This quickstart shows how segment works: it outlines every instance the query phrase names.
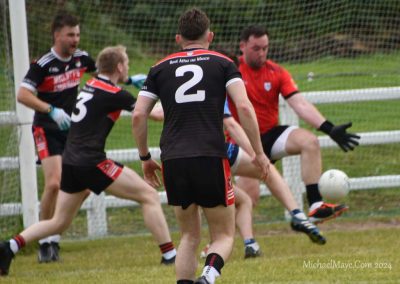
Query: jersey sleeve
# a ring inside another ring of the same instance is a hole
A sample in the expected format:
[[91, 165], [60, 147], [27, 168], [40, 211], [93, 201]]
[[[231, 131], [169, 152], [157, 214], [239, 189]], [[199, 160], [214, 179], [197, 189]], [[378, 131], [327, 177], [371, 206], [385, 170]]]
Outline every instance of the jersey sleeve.
[[138, 94], [140, 96], [144, 96], [154, 100], [158, 100], [159, 98], [158, 94], [159, 94], [158, 90], [157, 85], [155, 82], [154, 73], [154, 68], [151, 68], [143, 85], [141, 89]]
[[298, 90], [297, 86], [289, 72], [285, 69], [283, 67], [281, 70], [281, 76], [280, 81], [281, 85], [280, 92], [282, 96], [286, 99], [295, 94], [299, 91]]
[[110, 112], [120, 110], [124, 110], [131, 111], [134, 109], [136, 102], [136, 98], [126, 90], [121, 90], [114, 94], [108, 94], [107, 96], [107, 100], [106, 104], [108, 109]]
[[82, 58], [84, 61], [85, 66], [87, 67], [86, 72], [88, 73], [92, 73], [97, 71], [96, 63], [95, 62], [93, 58], [89, 55], [87, 55]]
[[227, 61], [226, 68], [225, 66], [226, 73], [225, 71], [226, 77], [226, 87], [230, 85], [230, 84], [242, 79], [241, 74], [236, 65], [231, 61]]
[[45, 70], [39, 65], [35, 62], [34, 62], [30, 64], [30, 67], [26, 75], [22, 81], [21, 86], [22, 87], [24, 87], [33, 92], [33, 93], [37, 91], [38, 86], [44, 81], [45, 75]]

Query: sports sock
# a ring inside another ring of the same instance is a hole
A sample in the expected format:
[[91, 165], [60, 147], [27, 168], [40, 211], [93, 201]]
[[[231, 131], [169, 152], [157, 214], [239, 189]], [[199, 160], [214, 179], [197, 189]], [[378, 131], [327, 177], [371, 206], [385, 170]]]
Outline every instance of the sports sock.
[[193, 280], [181, 279], [182, 280], [177, 280], [177, 284], [192, 284], [195, 282]]
[[172, 242], [167, 242], [169, 243], [166, 243], [159, 245], [161, 253], [165, 260], [166, 259], [170, 259], [176, 256], [176, 250]]
[[24, 238], [20, 235], [16, 235], [14, 238], [10, 239], [9, 244], [10, 242], [10, 248], [13, 252], [15, 254], [22, 248], [26, 245]]
[[47, 240], [48, 238], [49, 242], [59, 243], [61, 238], [61, 237], [58, 233], [57, 235], [53, 235], [48, 237]]
[[38, 241], [40, 245], [44, 244], [45, 243], [50, 243], [50, 238], [48, 237], [41, 239]]
[[219, 255], [215, 253], [210, 253], [207, 257], [205, 263], [205, 265], [203, 269], [202, 276], [205, 276], [208, 282], [212, 284], [216, 281], [214, 280], [221, 275], [221, 270], [224, 265], [224, 261], [222, 257]]
[[307, 218], [304, 212], [299, 209], [295, 209], [291, 211], [291, 215], [299, 219], [303, 220], [307, 219]]
[[309, 206], [316, 202], [322, 201], [322, 197], [319, 191], [318, 184], [316, 183], [317, 184], [312, 184], [306, 185], [306, 191], [307, 199]]
[[248, 239], [244, 240], [244, 243], [245, 247], [251, 247], [256, 251], [258, 251], [260, 247], [259, 246], [259, 245], [254, 238], [250, 238], [252, 239]]

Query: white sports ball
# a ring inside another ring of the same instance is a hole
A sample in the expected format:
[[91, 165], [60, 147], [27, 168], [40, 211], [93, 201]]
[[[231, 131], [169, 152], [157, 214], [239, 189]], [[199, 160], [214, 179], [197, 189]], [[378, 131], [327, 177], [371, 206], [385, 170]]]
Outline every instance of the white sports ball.
[[343, 171], [335, 169], [325, 171], [320, 178], [319, 183], [319, 190], [323, 198], [332, 201], [336, 202], [341, 200], [348, 194], [349, 190], [349, 179], [347, 175]]

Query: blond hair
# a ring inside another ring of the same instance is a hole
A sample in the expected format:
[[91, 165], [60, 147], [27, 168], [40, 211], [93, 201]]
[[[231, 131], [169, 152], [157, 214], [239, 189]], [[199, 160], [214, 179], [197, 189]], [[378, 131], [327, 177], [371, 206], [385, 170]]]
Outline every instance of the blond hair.
[[99, 73], [112, 74], [117, 70], [117, 67], [119, 63], [124, 63], [126, 59], [126, 47], [122, 45], [118, 45], [116, 46], [112, 46], [104, 48], [97, 56], [96, 65]]

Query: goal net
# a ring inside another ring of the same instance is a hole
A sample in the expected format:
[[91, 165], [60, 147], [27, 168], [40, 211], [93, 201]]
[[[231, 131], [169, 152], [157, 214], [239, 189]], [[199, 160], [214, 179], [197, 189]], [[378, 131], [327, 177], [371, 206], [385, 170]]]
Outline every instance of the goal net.
[[[375, 176], [393, 177], [400, 173], [399, 142], [399, 115], [400, 101], [398, 97], [400, 82], [400, 29], [400, 1], [388, 0], [358, 1], [339, 0], [323, 1], [272, 1], [250, 0], [237, 1], [205, 0], [190, 1], [154, 0], [119, 1], [101, 0], [59, 0], [55, 1], [35, 0], [26, 0], [26, 8], [30, 58], [34, 59], [44, 53], [51, 45], [50, 23], [57, 10], [65, 9], [80, 17], [81, 37], [80, 48], [86, 50], [94, 57], [104, 46], [122, 44], [128, 47], [132, 75], [138, 73], [147, 73], [151, 65], [169, 53], [179, 50], [174, 40], [179, 16], [187, 8], [195, 6], [204, 10], [211, 19], [211, 29], [216, 33], [211, 48], [239, 54], [238, 40], [241, 29], [250, 24], [261, 24], [268, 28], [270, 39], [270, 49], [268, 57], [287, 68], [303, 93], [313, 92], [309, 95], [317, 102], [321, 97], [328, 98], [318, 108], [329, 119], [337, 124], [353, 121], [352, 132], [377, 134], [354, 151], [346, 154], [334, 145], [323, 147], [324, 170], [335, 168], [343, 170], [352, 178]], [[1, 155], [0, 186], [0, 236], [9, 235], [21, 229], [21, 216], [14, 212], [19, 212], [20, 194], [18, 169], [8, 159], [18, 156], [18, 127], [7, 122], [8, 114], [15, 111], [15, 101], [12, 66], [12, 52], [19, 52], [11, 49], [8, 0], [0, 0], [0, 111], [5, 119], [0, 126], [0, 151]], [[129, 115], [122, 117], [115, 126], [107, 143], [107, 149], [111, 156], [140, 172], [140, 164], [134, 160], [135, 143], [131, 135]], [[113, 234], [134, 233], [144, 231], [139, 209], [117, 205], [106, 209], [107, 231]], [[264, 209], [256, 212], [256, 222], [265, 222], [283, 219], [282, 206], [266, 198]], [[82, 211], [67, 234], [72, 237], [87, 235], [86, 211]], [[161, 123], [150, 123], [150, 146], [157, 149], [162, 127]], [[296, 163], [285, 170], [285, 177], [299, 176], [299, 168]], [[41, 168], [38, 167], [38, 188], [41, 193], [43, 186]], [[365, 214], [376, 209], [363, 207], [353, 214]], [[372, 101], [359, 100], [369, 94], [372, 87]], [[171, 227], [175, 224], [170, 211], [166, 209]], [[392, 205], [386, 213], [392, 215], [395, 202], [388, 202]], [[127, 87], [132, 93], [137, 94], [137, 89]], [[341, 95], [351, 99], [346, 100], [338, 99]], [[301, 122], [300, 126], [311, 129]], [[388, 187], [397, 187], [395, 182]], [[348, 202], [352, 205], [350, 196]]]

